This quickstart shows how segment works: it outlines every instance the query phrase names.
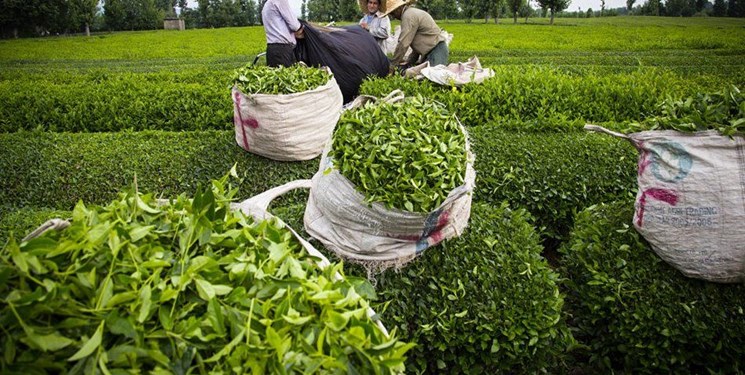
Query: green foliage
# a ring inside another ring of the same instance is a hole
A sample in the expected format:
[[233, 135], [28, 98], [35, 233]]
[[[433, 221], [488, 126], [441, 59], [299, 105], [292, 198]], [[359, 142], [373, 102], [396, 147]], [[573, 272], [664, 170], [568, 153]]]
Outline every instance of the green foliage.
[[[468, 127], [498, 124], [506, 129], [551, 131], [560, 130], [580, 130], [585, 122], [610, 122], [635, 121], [657, 113], [659, 103], [673, 93], [689, 90], [689, 84], [670, 74], [655, 70], [641, 70], [630, 73], [600, 75], [587, 72], [575, 74], [564, 72], [556, 68], [535, 66], [498, 66], [493, 68], [496, 76], [479, 84], [467, 85], [460, 89], [437, 85], [429, 81], [414, 81], [400, 77], [375, 78], [364, 81], [359, 92], [374, 96], [383, 96], [397, 88], [403, 90], [407, 96], [421, 95], [443, 103]], [[529, 129], [513, 126], [517, 122], [522, 126], [529, 123]], [[568, 124], [572, 124], [566, 129], [561, 129]]]
[[272, 373], [395, 373], [403, 369], [404, 354], [412, 346], [384, 333], [367, 314], [372, 288], [364, 279], [343, 277], [341, 262], [319, 270], [316, 257], [308, 255], [290, 231], [271, 221], [257, 222], [228, 207], [236, 192], [225, 178], [213, 181], [211, 189], [197, 192], [192, 200], [182, 194], [165, 205], [158, 205], [153, 195], [129, 190], [104, 207], [87, 207], [80, 201], [73, 210], [71, 225], [63, 231], [55, 231], [19, 244], [12, 239], [0, 254], [0, 293], [5, 296], [0, 314], [4, 334], [0, 343], [5, 350], [0, 362], [3, 372], [49, 373], [70, 372], [124, 373], [128, 370], [185, 373], [199, 372]]
[[477, 177], [474, 199], [495, 204], [504, 200], [516, 207], [526, 208], [536, 219], [536, 223], [542, 234], [552, 239], [563, 239], [571, 227], [574, 213], [590, 205], [634, 193], [636, 186], [636, 168], [637, 152], [628, 142], [604, 135], [587, 133], [527, 134], [500, 132], [489, 126], [471, 128], [469, 134], [478, 157], [475, 162]]
[[3, 104], [0, 108], [0, 132], [39, 129], [63, 132], [90, 132], [132, 130], [188, 130], [231, 129], [233, 111], [228, 84], [228, 74], [204, 68], [192, 68], [174, 72], [163, 71], [142, 73], [122, 72], [111, 72], [104, 69], [89, 70], [83, 73], [55, 71], [43, 73], [25, 72], [11, 75], [0, 82], [0, 100]]
[[570, 280], [567, 304], [577, 340], [588, 348], [587, 358], [581, 360], [595, 367], [590, 373], [616, 371], [627, 373], [739, 373], [743, 371], [742, 360], [745, 356], [745, 286], [738, 284], [718, 284], [687, 278], [659, 258], [631, 225], [634, 207], [633, 199], [626, 199], [609, 204], [593, 206], [578, 214], [570, 240], [561, 248], [563, 262], [562, 271]]
[[661, 130], [670, 129], [685, 132], [693, 132], [714, 129], [724, 135], [731, 136], [738, 132], [745, 132], [745, 95], [737, 87], [733, 86], [714, 93], [699, 93], [692, 97], [676, 100], [669, 98], [661, 104], [661, 115], [657, 117], [651, 117], [640, 123], [632, 123], [626, 131], [631, 132], [650, 130]]
[[445, 371], [462, 374], [535, 373], [558, 361], [572, 340], [561, 317], [563, 298], [558, 289], [559, 275], [552, 271], [540, 254], [542, 249], [538, 235], [530, 224], [529, 214], [524, 210], [512, 210], [505, 204], [494, 206], [474, 204], [469, 225], [463, 235], [426, 251], [418, 258], [399, 271], [389, 270], [378, 276], [376, 289], [380, 297], [391, 302], [382, 315], [388, 327], [397, 327], [402, 338], [415, 341], [419, 344], [410, 351], [406, 369], [411, 373], [437, 373]]
[[412, 97], [402, 102], [394, 103], [367, 103], [363, 107], [343, 112], [332, 138], [332, 154], [334, 168], [352, 182], [368, 203], [379, 202], [390, 208], [395, 208], [412, 212], [430, 212], [444, 202], [451, 190], [463, 184], [468, 156], [466, 150], [466, 137], [454, 116], [435, 103], [420, 97]]
[[277, 162], [246, 152], [235, 143], [234, 131], [176, 132], [148, 132], [97, 133], [93, 134], [73, 133], [23, 132], [0, 135], [0, 202], [17, 207], [44, 207], [54, 209], [69, 210], [80, 200], [93, 204], [102, 204], [116, 198], [118, 192], [130, 185], [136, 176], [138, 185], [144, 191], [157, 191], [167, 196], [174, 196], [182, 193], [193, 194], [197, 186], [218, 178], [235, 163], [239, 174], [243, 178], [240, 188], [246, 198], [295, 179], [311, 178], [317, 168], [317, 161], [297, 162]]
[[258, 66], [249, 65], [235, 71], [233, 75], [233, 85], [245, 94], [272, 94], [272, 95], [297, 93], [312, 90], [326, 84], [332, 77], [330, 73], [325, 70], [301, 65], [294, 65], [290, 67], [286, 67], [282, 66], [278, 67]]

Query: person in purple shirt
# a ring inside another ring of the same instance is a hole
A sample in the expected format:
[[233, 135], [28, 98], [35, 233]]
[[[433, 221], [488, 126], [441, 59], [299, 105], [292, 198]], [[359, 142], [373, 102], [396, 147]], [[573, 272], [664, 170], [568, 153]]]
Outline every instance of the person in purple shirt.
[[267, 43], [266, 57], [267, 65], [272, 67], [283, 66], [290, 66], [296, 62], [294, 51], [296, 43], [296, 38], [303, 38], [303, 27], [293, 13], [289, 5], [288, 0], [267, 0], [264, 5], [261, 12], [262, 20], [266, 35]]

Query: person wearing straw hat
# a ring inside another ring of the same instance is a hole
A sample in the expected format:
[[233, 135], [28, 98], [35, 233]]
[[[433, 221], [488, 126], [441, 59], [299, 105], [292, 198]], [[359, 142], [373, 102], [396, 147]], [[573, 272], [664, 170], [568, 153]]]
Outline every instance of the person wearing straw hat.
[[387, 42], [391, 29], [391, 24], [388, 16], [381, 16], [382, 13], [379, 10], [381, 0], [359, 0], [359, 4], [361, 11], [365, 14], [362, 18], [359, 23], [360, 26], [368, 31], [375, 39], [378, 45], [384, 53], [386, 52]]
[[[417, 63], [421, 57], [421, 62], [428, 61], [431, 66], [448, 65], [449, 51], [444, 35], [431, 16], [425, 11], [409, 6], [414, 2], [410, 0], [388, 0], [382, 15], [390, 15], [401, 21], [401, 29], [397, 45], [393, 55], [392, 61], [393, 67], [407, 67]], [[409, 46], [413, 50], [407, 61], [403, 61]]]

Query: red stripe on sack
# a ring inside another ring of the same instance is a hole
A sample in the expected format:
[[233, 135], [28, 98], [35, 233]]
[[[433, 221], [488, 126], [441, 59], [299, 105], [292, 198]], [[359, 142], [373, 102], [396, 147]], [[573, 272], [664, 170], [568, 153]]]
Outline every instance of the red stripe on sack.
[[678, 200], [678, 196], [672, 191], [664, 189], [655, 188], [651, 188], [644, 191], [641, 196], [639, 200], [639, 211], [637, 224], [640, 228], [642, 225], [646, 202], [646, 197], [648, 196], [656, 200], [664, 202], [674, 206], [676, 205]]
[[[247, 135], [245, 129], [245, 124], [241, 115], [240, 106], [241, 101], [240, 97], [240, 93], [236, 91], [233, 96], [234, 100], [235, 108], [235, 115], [237, 115], [243, 137], [243, 143], [244, 149], [248, 151], [249, 147], [247, 139]], [[252, 120], [255, 122], [257, 120]], [[234, 120], [235, 122], [235, 117]]]

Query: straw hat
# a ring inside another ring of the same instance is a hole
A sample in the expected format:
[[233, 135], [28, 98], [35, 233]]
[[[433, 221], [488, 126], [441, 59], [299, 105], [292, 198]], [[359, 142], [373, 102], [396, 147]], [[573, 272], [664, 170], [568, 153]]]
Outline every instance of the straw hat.
[[368, 13], [367, 12], [366, 5], [366, 0], [358, 0], [359, 7], [361, 12], [364, 14]]
[[389, 14], [396, 9], [404, 5], [408, 5], [414, 2], [413, 0], [388, 0], [386, 5], [386, 2], [381, 3], [381, 8], [382, 16], [385, 16]]

